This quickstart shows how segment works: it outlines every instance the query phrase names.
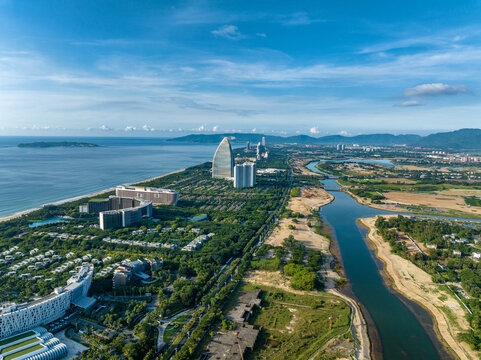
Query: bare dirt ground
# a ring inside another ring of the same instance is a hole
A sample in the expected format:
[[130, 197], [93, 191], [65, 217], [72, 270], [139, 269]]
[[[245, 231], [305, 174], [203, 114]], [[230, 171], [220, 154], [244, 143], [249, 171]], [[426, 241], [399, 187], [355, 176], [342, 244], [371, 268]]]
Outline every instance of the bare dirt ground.
[[460, 342], [457, 338], [457, 334], [465, 330], [469, 329], [469, 325], [465, 318], [466, 312], [448, 290], [439, 284], [433, 283], [431, 276], [416, 266], [411, 262], [396, 255], [391, 253], [391, 248], [389, 243], [385, 242], [377, 232], [374, 224], [376, 217], [361, 219], [361, 222], [369, 229], [369, 233], [367, 237], [368, 241], [375, 246], [377, 257], [385, 264], [383, 274], [390, 279], [393, 287], [399, 292], [409, 299], [414, 301], [429, 311], [434, 319], [437, 334], [441, 341], [457, 355], [462, 360], [470, 360], [479, 359], [479, 354], [471, 349], [466, 343]]
[[345, 170], [343, 171], [348, 171], [353, 175], [376, 175], [378, 171], [374, 170], [366, 169], [364, 165], [360, 163], [357, 163], [353, 162], [351, 163], [345, 163], [341, 166], [339, 166]]
[[455, 210], [477, 214], [481, 214], [481, 208], [477, 207], [471, 207], [465, 204], [465, 202], [463, 198], [459, 196], [452, 196], [436, 194], [413, 193], [407, 192], [399, 192], [393, 191], [382, 193], [386, 198], [385, 202], [397, 203], [407, 205], [419, 205], [426, 206], [438, 209]]

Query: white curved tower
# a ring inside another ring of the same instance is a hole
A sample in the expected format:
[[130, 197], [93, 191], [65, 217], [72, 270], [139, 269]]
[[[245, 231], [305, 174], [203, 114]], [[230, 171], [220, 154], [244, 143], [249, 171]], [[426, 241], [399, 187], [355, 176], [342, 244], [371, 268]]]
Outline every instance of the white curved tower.
[[224, 137], [217, 149], [214, 155], [212, 166], [212, 178], [233, 178], [234, 160], [232, 149], [229, 141], [227, 137]]

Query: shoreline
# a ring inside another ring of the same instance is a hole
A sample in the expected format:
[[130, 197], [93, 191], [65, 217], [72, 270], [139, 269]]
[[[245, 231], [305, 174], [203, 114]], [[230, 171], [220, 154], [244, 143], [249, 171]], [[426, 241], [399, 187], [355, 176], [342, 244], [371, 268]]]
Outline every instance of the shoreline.
[[[382, 206], [383, 204], [374, 204], [370, 202], [365, 201], [361, 198], [353, 193], [347, 188], [344, 188], [340, 191], [343, 191], [355, 199], [358, 204], [369, 207], [374, 209], [394, 213], [392, 214], [401, 213], [408, 214], [413, 216], [420, 215], [425, 216], [440, 217], [458, 219], [462, 219], [468, 221], [474, 221], [479, 222], [481, 221], [481, 217], [472, 216], [472, 213], [465, 213], [457, 215], [453, 215], [448, 213], [436, 213], [424, 212], [420, 211], [418, 212], [414, 212], [408, 209], [396, 207], [395, 205], [384, 204], [386, 207]], [[337, 185], [342, 186], [336, 180]], [[394, 208], [386, 208], [391, 205]]]
[[362, 336], [365, 336], [364, 343], [369, 346], [367, 354], [363, 358], [375, 360], [382, 360], [383, 358], [382, 345], [377, 327], [369, 312], [362, 302], [359, 301], [352, 289], [352, 286], [345, 273], [343, 260], [334, 230], [326, 219], [320, 218], [329, 229], [329, 232], [332, 238], [330, 242], [329, 251], [333, 257], [341, 267], [337, 272], [341, 273], [344, 278], [346, 279], [347, 283], [338, 289], [335, 289], [336, 294], [351, 299], [356, 307], [363, 322], [364, 328], [362, 332]]
[[[451, 355], [458, 359], [465, 360], [472, 360], [479, 359], [479, 354], [470, 348], [468, 344], [461, 342], [456, 338], [458, 333], [470, 327], [465, 318], [465, 311], [449, 291], [442, 290], [440, 284], [432, 283], [431, 276], [406, 259], [391, 253], [391, 247], [377, 233], [374, 223], [376, 217], [358, 219], [360, 223], [368, 230], [365, 240], [370, 248], [374, 251], [377, 260], [384, 265], [380, 272], [389, 288], [404, 302], [418, 319], [423, 316], [407, 302], [411, 302], [423, 310], [429, 315], [436, 338]], [[448, 316], [441, 307], [446, 307], [450, 309]], [[423, 326], [430, 325], [420, 321]], [[440, 300], [444, 295], [447, 300]]]
[[[327, 205], [334, 201], [336, 198], [321, 187], [313, 189], [311, 186], [301, 187], [301, 197], [291, 197], [288, 204], [287, 208], [293, 211], [297, 211], [306, 216], [305, 218], [300, 218], [297, 223], [292, 223], [290, 219], [284, 219], [280, 221], [277, 227], [266, 241], [266, 244], [277, 245], [286, 237], [291, 234], [308, 248], [319, 250], [328, 258], [320, 269], [322, 276], [326, 279], [325, 292], [340, 297], [351, 309], [351, 332], [356, 344], [354, 358], [360, 360], [371, 359], [372, 351], [372, 344], [365, 315], [362, 309], [362, 304], [354, 297], [344, 291], [344, 286], [340, 289], [336, 288], [340, 275], [332, 268], [332, 264], [336, 261], [342, 264], [336, 241], [321, 234], [315, 232], [314, 228], [307, 227], [307, 215], [311, 214], [312, 209], [317, 211], [320, 221], [325, 221], [320, 217], [322, 207]], [[295, 229], [288, 229], [291, 224], [295, 225]]]
[[[33, 208], [22, 211], [0, 218], [0, 222], [4, 222], [19, 218], [30, 213], [41, 209], [46, 206], [50, 205], [54, 205], [56, 206], [75, 201], [85, 198], [89, 198], [98, 196], [114, 190], [115, 190], [115, 187], [111, 188], [105, 189], [93, 193], [82, 195], [60, 200], [55, 202], [44, 204], [41, 207]], [[152, 181], [168, 176], [173, 174], [182, 172], [186, 170], [186, 168], [176, 170], [163, 175], [158, 176], [135, 182], [134, 184]]]

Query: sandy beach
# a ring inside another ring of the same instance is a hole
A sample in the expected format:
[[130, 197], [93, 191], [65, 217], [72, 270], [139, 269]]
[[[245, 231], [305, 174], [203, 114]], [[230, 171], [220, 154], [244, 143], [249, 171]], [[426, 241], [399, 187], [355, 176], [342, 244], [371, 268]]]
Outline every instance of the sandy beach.
[[[275, 246], [281, 245], [284, 239], [290, 235], [302, 243], [308, 248], [322, 251], [326, 259], [322, 268], [321, 273], [325, 281], [326, 292], [340, 297], [351, 307], [352, 315], [352, 333], [357, 345], [355, 356], [356, 359], [370, 359], [370, 340], [368, 336], [366, 323], [359, 306], [356, 301], [336, 290], [336, 285], [340, 277], [331, 267], [333, 256], [330, 252], [330, 240], [324, 236], [315, 233], [313, 228], [308, 227], [306, 218], [299, 218], [297, 224], [290, 219], [281, 219], [278, 226], [266, 241], [266, 243]], [[317, 210], [333, 201], [334, 197], [322, 188], [312, 187], [303, 187], [299, 197], [292, 197], [289, 202], [287, 208], [294, 212], [298, 212], [304, 215], [309, 215], [312, 210]], [[249, 273], [244, 280], [248, 282], [261, 284], [280, 288], [286, 291], [297, 293], [306, 293], [291, 289], [287, 281], [279, 271], [274, 272], [260, 271], [257, 270]], [[293, 225], [295, 229], [289, 229], [289, 225]]]
[[[84, 198], [88, 198], [97, 197], [109, 192], [115, 190], [115, 188], [109, 188], [111, 189], [106, 189], [98, 191], [99, 192], [83, 195], [78, 196], [71, 198], [69, 198], [48, 204], [44, 204], [43, 206], [48, 205], [59, 205], [78, 200]], [[0, 222], [4, 222], [27, 215], [27, 214], [40, 209], [41, 207], [37, 208], [34, 208], [17, 213], [6, 217], [0, 218]], [[181, 169], [163, 175], [151, 178], [137, 182], [135, 183], [141, 183], [151, 181], [162, 178], [169, 175], [185, 171], [185, 169]]]
[[361, 223], [369, 229], [367, 241], [375, 250], [377, 256], [384, 264], [383, 275], [389, 284], [399, 293], [420, 305], [430, 313], [434, 321], [436, 335], [451, 353], [455, 354], [458, 359], [467, 360], [479, 359], [479, 353], [471, 349], [468, 344], [458, 341], [457, 334], [470, 328], [466, 318], [466, 310], [459, 304], [450, 291], [443, 286], [433, 282], [430, 275], [419, 268], [411, 262], [392, 253], [390, 245], [378, 235], [374, 224], [377, 217], [361, 219]]

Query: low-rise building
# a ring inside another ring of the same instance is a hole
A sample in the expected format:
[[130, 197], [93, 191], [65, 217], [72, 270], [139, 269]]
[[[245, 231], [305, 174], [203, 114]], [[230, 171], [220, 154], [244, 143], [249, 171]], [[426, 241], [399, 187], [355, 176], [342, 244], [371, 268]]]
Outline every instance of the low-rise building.
[[237, 306], [226, 314], [226, 318], [235, 323], [235, 329], [227, 332], [218, 332], [207, 346], [206, 352], [202, 355], [201, 359], [210, 359], [237, 360], [244, 357], [248, 350], [253, 350], [259, 331], [251, 325], [245, 323], [254, 311], [255, 307], [260, 305], [261, 299], [258, 298], [260, 289], [252, 293], [244, 293], [239, 297]]
[[178, 202], [179, 194], [176, 190], [153, 188], [149, 187], [127, 186], [118, 186], [116, 189], [116, 195], [120, 197], [134, 198], [152, 202], [155, 205], [174, 205]]

